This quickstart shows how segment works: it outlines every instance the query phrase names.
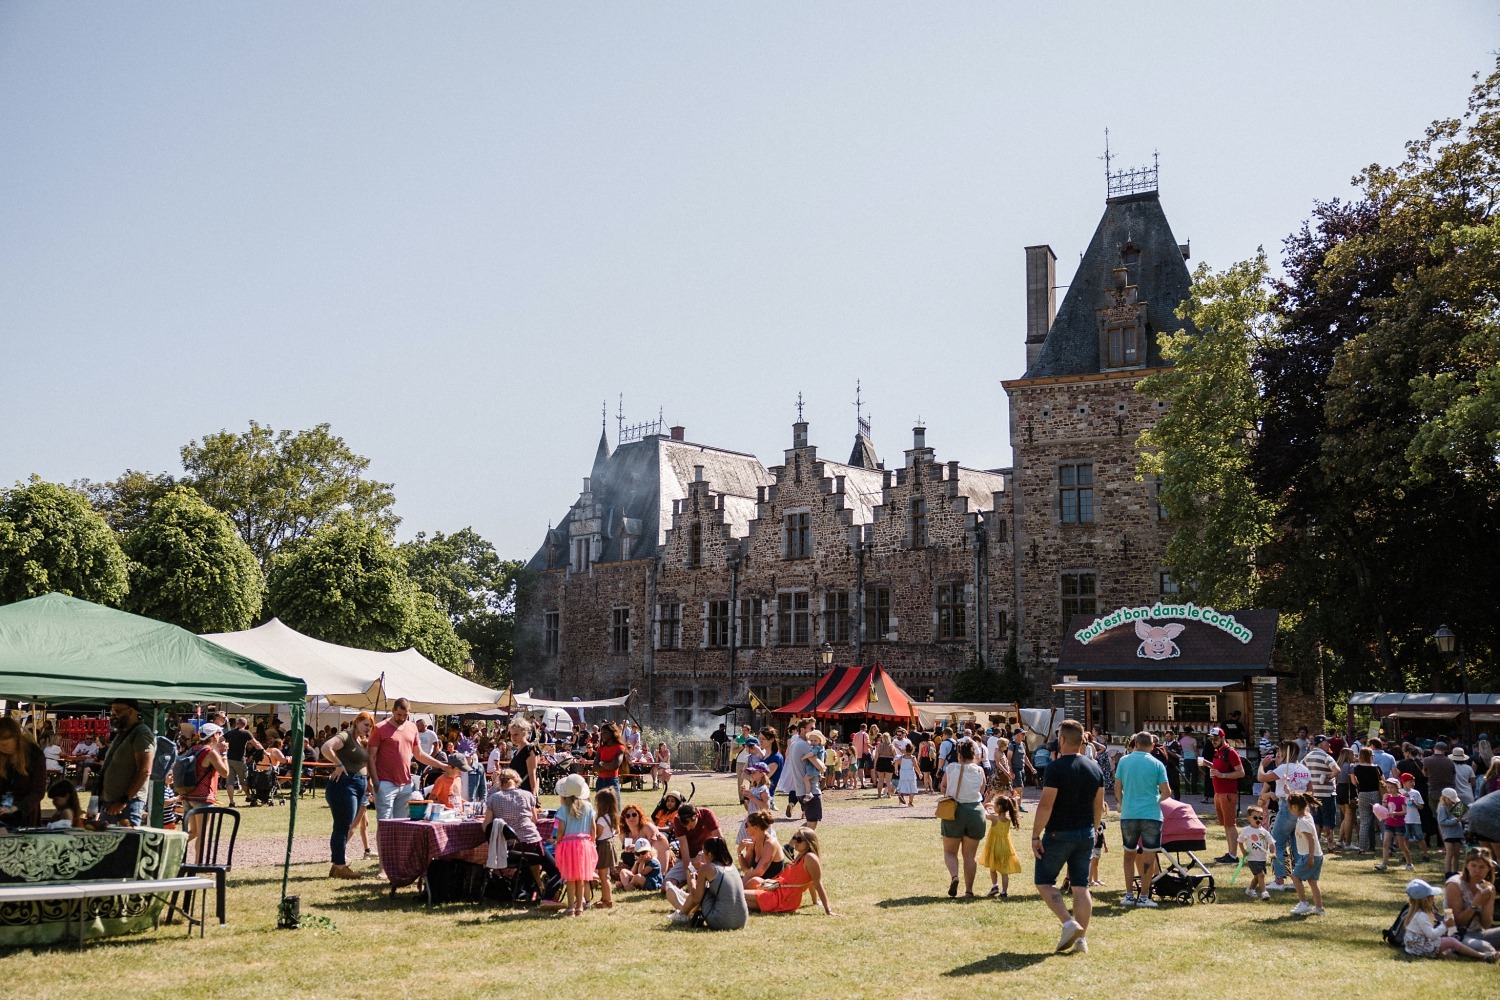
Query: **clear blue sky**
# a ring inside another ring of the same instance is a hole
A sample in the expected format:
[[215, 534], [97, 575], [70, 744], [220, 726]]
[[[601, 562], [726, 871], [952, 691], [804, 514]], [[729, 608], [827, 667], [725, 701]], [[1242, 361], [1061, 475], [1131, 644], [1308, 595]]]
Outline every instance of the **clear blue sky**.
[[0, 480], [111, 478], [127, 468], [177, 472], [179, 446], [206, 433], [258, 421], [295, 430], [326, 420], [396, 488], [403, 535], [472, 525], [510, 556], [529, 556], [576, 496], [599, 436], [600, 401], [624, 395], [628, 417], [686, 424], [689, 439], [780, 459], [803, 391], [815, 444], [842, 461], [852, 440], [854, 380], [862, 379], [881, 455], [898, 457], [919, 414], [939, 457], [982, 468], [1010, 464], [1002, 381], [1023, 370], [1023, 245], [1051, 242], [1065, 283], [1103, 208], [1102, 135], [1108, 125], [1120, 166], [1161, 154], [1161, 198], [1178, 237], [1218, 267], [1280, 243], [1318, 199], [1342, 195], [1361, 166], [1394, 160], [1431, 119], [1460, 113], [1474, 71], [1492, 66], [1500, 25], [1493, 3], [991, 4], [71, 4], [10, 1], [0, 17]]

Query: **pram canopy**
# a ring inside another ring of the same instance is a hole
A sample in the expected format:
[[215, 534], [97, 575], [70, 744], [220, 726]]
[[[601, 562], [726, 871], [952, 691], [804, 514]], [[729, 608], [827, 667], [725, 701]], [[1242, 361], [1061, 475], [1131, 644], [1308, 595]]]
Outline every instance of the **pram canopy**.
[[1178, 851], [1205, 850], [1207, 829], [1191, 805], [1168, 797], [1160, 803], [1163, 814], [1162, 846], [1169, 850]]

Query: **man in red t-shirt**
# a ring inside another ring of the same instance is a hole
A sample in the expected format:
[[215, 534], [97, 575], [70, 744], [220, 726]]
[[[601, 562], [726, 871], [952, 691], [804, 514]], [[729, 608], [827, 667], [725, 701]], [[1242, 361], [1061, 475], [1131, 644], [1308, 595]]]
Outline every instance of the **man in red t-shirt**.
[[1244, 775], [1243, 762], [1236, 750], [1227, 742], [1223, 728], [1211, 728], [1208, 735], [1210, 752], [1199, 758], [1199, 765], [1207, 768], [1213, 787], [1216, 816], [1227, 837], [1228, 851], [1216, 861], [1228, 864], [1237, 863], [1238, 835], [1237, 824], [1239, 781]]
[[419, 747], [417, 726], [409, 720], [409, 701], [399, 697], [393, 704], [391, 716], [372, 729], [367, 746], [375, 786], [372, 792], [376, 804], [377, 820], [404, 818], [408, 802], [415, 792], [411, 771], [411, 762], [414, 757], [428, 766], [447, 769], [447, 762], [433, 757]]
[[704, 842], [713, 837], [721, 837], [719, 825], [713, 812], [707, 808], [700, 808], [685, 802], [678, 810], [671, 824], [670, 836], [679, 842], [679, 856], [665, 876], [665, 882], [684, 886], [687, 881], [687, 866], [702, 849]]

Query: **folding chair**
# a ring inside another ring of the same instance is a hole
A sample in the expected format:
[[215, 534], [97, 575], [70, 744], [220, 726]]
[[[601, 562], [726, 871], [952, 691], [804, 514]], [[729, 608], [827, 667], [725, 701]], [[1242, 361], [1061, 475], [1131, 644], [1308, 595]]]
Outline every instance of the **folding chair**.
[[[212, 806], [201, 806], [187, 811], [182, 828], [190, 830], [194, 817], [201, 819], [201, 829], [198, 837], [193, 841], [194, 859], [182, 865], [180, 875], [205, 875], [214, 877], [216, 885], [216, 914], [221, 925], [226, 924], [226, 892], [227, 874], [231, 870], [235, 842], [240, 821], [239, 810]], [[181, 909], [189, 922], [189, 933], [194, 922], [206, 924], [207, 906], [206, 891], [201, 907], [200, 917], [195, 920], [192, 914], [193, 900], [191, 891], [184, 898]], [[170, 902], [167, 918], [169, 924], [178, 908], [178, 894], [174, 893]], [[228, 827], [227, 841], [224, 835], [226, 823]]]

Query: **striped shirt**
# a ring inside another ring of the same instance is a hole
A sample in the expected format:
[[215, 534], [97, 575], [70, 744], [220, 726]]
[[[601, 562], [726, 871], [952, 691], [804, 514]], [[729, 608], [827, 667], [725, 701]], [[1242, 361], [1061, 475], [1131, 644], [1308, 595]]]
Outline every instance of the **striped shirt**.
[[1308, 791], [1317, 798], [1332, 798], [1335, 793], [1335, 780], [1338, 768], [1334, 759], [1325, 751], [1316, 747], [1307, 753], [1301, 762], [1312, 775]]

